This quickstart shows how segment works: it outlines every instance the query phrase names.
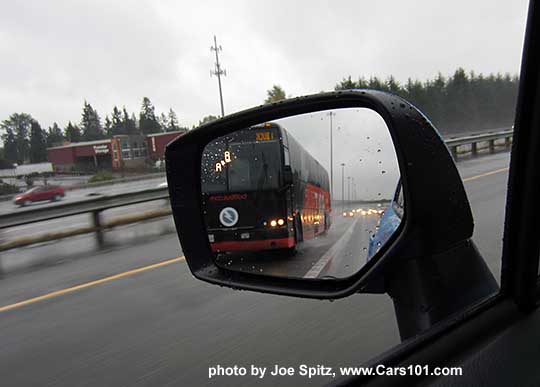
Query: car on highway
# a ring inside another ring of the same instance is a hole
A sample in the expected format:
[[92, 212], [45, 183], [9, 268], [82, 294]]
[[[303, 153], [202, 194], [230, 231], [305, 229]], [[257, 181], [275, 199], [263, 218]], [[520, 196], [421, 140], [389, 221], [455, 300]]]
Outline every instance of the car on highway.
[[[389, 238], [395, 233], [401, 222], [403, 216], [404, 204], [401, 183], [398, 183], [394, 196], [389, 206], [384, 210], [375, 228], [375, 232], [370, 235], [368, 251], [368, 259], [378, 252], [381, 247], [385, 245]], [[379, 214], [381, 210], [377, 210]]]
[[342, 214], [343, 217], [354, 217], [354, 214], [356, 214], [352, 211], [343, 211]]
[[58, 201], [62, 199], [65, 195], [65, 191], [63, 187], [55, 185], [46, 185], [42, 186], [37, 186], [32, 188], [25, 192], [15, 196], [13, 203], [21, 207], [29, 205], [35, 202], [46, 201]]

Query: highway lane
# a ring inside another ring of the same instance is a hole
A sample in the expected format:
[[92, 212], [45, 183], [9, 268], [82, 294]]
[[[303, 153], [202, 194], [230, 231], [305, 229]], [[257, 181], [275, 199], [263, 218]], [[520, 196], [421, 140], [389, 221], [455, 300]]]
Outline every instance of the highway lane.
[[78, 201], [89, 198], [96, 194], [101, 194], [105, 195], [110, 194], [117, 194], [142, 190], [151, 188], [155, 188], [161, 183], [165, 181], [165, 177], [157, 177], [151, 179], [121, 183], [96, 187], [86, 188], [70, 191], [66, 191], [66, 196], [59, 202], [36, 202], [25, 208], [22, 208], [16, 205], [11, 201], [0, 201], [0, 213], [20, 212], [28, 209], [46, 206], [52, 206], [63, 203]]
[[246, 272], [293, 278], [345, 278], [355, 273], [364, 265], [367, 260], [370, 234], [374, 232], [379, 215], [372, 214], [365, 216], [359, 215], [355, 218], [336, 216], [330, 229], [325, 233], [311, 239], [306, 240], [299, 245], [295, 254], [281, 250], [258, 252], [242, 252], [222, 253], [217, 255], [216, 261], [218, 265], [232, 270]]
[[[391, 301], [384, 295], [358, 295], [333, 302], [305, 300], [235, 291], [205, 284], [191, 278], [184, 261], [117, 279], [0, 313], [0, 371], [3, 376], [3, 385], [116, 385], [120, 384], [139, 385], [252, 385], [257, 381], [252, 378], [220, 378], [213, 381], [207, 378], [208, 367], [218, 365], [274, 365], [324, 364], [330, 366], [357, 365], [399, 342]], [[0, 282], [0, 306], [38, 295], [181, 255], [177, 240], [170, 235], [122, 248], [115, 247], [102, 253], [69, 260], [31, 272], [8, 276]], [[481, 164], [474, 160], [464, 161], [459, 165], [476, 220], [474, 239], [498, 278], [507, 173], [503, 171], [470, 180], [468, 178], [504, 168], [508, 162], [508, 155], [486, 156]], [[311, 381], [298, 377], [264, 378], [261, 385], [306, 385]], [[330, 381], [329, 377], [318, 377], [314, 382], [320, 384]]]

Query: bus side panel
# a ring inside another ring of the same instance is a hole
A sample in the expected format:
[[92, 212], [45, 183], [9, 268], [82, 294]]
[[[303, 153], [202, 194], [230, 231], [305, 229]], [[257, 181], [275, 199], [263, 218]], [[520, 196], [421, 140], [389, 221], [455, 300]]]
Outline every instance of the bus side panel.
[[327, 171], [298, 143], [290, 133], [287, 134], [290, 157], [290, 164], [293, 172], [294, 180], [294, 188], [293, 205], [294, 213], [300, 212], [302, 221], [303, 235], [304, 239], [310, 239], [325, 231], [331, 223], [331, 219], [324, 219], [327, 214], [330, 218], [331, 212], [331, 199], [329, 191], [329, 179]]

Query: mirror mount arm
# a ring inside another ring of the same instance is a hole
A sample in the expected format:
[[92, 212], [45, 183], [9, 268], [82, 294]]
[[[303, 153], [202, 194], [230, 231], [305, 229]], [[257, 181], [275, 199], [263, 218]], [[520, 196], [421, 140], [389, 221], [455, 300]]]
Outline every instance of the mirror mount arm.
[[436, 323], [467, 309], [467, 307], [486, 299], [498, 290], [498, 285], [491, 272], [472, 241], [468, 239], [458, 244], [451, 249], [439, 254], [403, 261], [399, 261], [388, 266], [385, 271], [385, 283], [386, 289], [393, 302], [400, 335], [402, 340], [418, 335], [431, 327]]

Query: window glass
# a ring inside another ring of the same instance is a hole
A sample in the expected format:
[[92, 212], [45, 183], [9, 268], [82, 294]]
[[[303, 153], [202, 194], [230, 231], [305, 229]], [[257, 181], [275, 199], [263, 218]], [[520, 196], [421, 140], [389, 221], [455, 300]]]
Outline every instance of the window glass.
[[[3, 1], [0, 16], [0, 166], [2, 174], [0, 214], [21, 219], [56, 208], [90, 208], [88, 201], [118, 200], [166, 185], [165, 148], [180, 132], [189, 137], [195, 128], [244, 109], [326, 91], [368, 88], [394, 93], [414, 103], [436, 127], [456, 161], [474, 216], [473, 240], [496, 279], [500, 280], [508, 166], [528, 1], [495, 2], [491, 0], [418, 1], [238, 1], [224, 2], [143, 0], [126, 2]], [[96, 217], [86, 213], [0, 229], [0, 329], [2, 385], [88, 384], [91, 376], [119, 384], [178, 385], [325, 385], [338, 379], [317, 375], [310, 379], [299, 375], [299, 365], [323, 365], [339, 372], [339, 367], [359, 365], [401, 343], [393, 301], [381, 284], [374, 284], [373, 294], [355, 295], [332, 303], [243, 292], [210, 286], [193, 278], [176, 235], [169, 201], [162, 199], [105, 210], [98, 215], [103, 229], [94, 228]], [[284, 157], [266, 157], [266, 149], [275, 145], [264, 135], [245, 142], [231, 141], [215, 150], [215, 159], [208, 159], [205, 190], [227, 191], [218, 199], [230, 204], [230, 193], [279, 186], [282, 162], [306, 170], [318, 170], [293, 150], [300, 141], [329, 174], [311, 176], [318, 184], [331, 187], [332, 228], [373, 215], [361, 242], [377, 246], [376, 224], [391, 226], [403, 207], [403, 192], [394, 197], [396, 178], [388, 188], [383, 211], [370, 200], [358, 203], [367, 192], [378, 198], [373, 182], [361, 178], [365, 171], [390, 175], [390, 163], [378, 157], [379, 142], [374, 135], [356, 136], [376, 127], [367, 119], [348, 126], [339, 115], [324, 114], [298, 132], [292, 129], [283, 137]], [[265, 378], [208, 376], [209, 369], [216, 366], [268, 367]], [[23, 192], [36, 192], [45, 182], [65, 188], [61, 201], [21, 202]], [[290, 256], [271, 266], [277, 272], [300, 265], [298, 256]], [[295, 369], [295, 376], [267, 376], [276, 364]], [[309, 239], [320, 256], [332, 253], [321, 237]], [[226, 150], [236, 156], [229, 168], [214, 173]], [[488, 133], [496, 138], [462, 142], [464, 138]], [[299, 214], [307, 222], [319, 222], [312, 210]], [[354, 251], [342, 261], [350, 267], [358, 255]], [[34, 172], [11, 174], [13, 164]], [[268, 260], [252, 260], [249, 268], [268, 265]], [[298, 220], [283, 215], [284, 229]], [[294, 176], [308, 186], [310, 176]], [[112, 152], [105, 152], [103, 143], [112, 142]], [[334, 228], [341, 239], [347, 228]], [[259, 207], [244, 211], [251, 217]], [[321, 197], [312, 197], [315, 210]], [[442, 176], [423, 176], [438, 181]]]

